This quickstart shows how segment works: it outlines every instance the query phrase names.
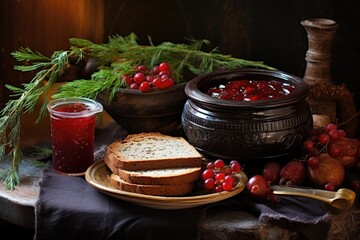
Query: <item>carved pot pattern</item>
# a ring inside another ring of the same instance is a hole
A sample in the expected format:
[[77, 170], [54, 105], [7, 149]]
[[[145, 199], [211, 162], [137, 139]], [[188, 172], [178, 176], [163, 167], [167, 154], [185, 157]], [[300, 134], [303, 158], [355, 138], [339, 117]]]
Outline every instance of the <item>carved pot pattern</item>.
[[[185, 86], [185, 92], [188, 97], [182, 115], [182, 124], [184, 132], [189, 142], [206, 155], [225, 159], [244, 159], [275, 158], [294, 153], [308, 136], [312, 128], [312, 116], [309, 105], [306, 100], [309, 93], [309, 86], [302, 79], [284, 72], [253, 69], [242, 69], [217, 72], [196, 77]], [[246, 102], [223, 100], [211, 97], [204, 93], [209, 87], [216, 86], [220, 83], [224, 83], [232, 79], [250, 79], [288, 81], [295, 85], [295, 91], [288, 96], [277, 99]]]

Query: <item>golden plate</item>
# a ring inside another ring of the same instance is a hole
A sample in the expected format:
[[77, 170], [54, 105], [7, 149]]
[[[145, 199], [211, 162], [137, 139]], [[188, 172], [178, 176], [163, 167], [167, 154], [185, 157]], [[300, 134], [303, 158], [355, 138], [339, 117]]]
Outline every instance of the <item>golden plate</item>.
[[123, 191], [114, 188], [110, 185], [109, 178], [111, 172], [107, 166], [103, 161], [101, 161], [94, 164], [88, 168], [85, 174], [85, 178], [88, 183], [96, 188], [100, 191], [110, 196], [144, 206], [157, 209], [182, 209], [195, 207], [224, 200], [238, 194], [244, 190], [248, 179], [244, 172], [239, 173], [240, 180], [236, 186], [230, 191], [225, 191], [217, 193], [205, 194], [195, 194], [191, 196], [175, 197], [168, 197], [148, 195], [141, 194]]

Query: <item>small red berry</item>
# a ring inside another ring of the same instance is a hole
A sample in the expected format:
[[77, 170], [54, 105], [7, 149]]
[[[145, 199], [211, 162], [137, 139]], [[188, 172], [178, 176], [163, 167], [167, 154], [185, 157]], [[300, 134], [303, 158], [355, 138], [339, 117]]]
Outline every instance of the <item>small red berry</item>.
[[330, 140], [330, 138], [328, 134], [324, 133], [323, 133], [319, 135], [318, 139], [319, 143], [323, 145], [327, 144]]
[[159, 64], [159, 70], [162, 71], [168, 71], [169, 70], [169, 66], [167, 62], [163, 62]]
[[149, 83], [150, 82], [145, 81], [141, 83], [139, 87], [139, 91], [140, 90], [143, 92], [147, 92], [149, 91], [151, 87]]
[[222, 169], [223, 168], [225, 164], [223, 160], [221, 159], [217, 159], [214, 163], [214, 167], [218, 169]]
[[146, 66], [144, 65], [140, 65], [136, 67], [136, 70], [142, 72], [146, 72], [147, 70]]
[[341, 150], [340, 146], [336, 145], [331, 145], [329, 148], [328, 152], [330, 156], [335, 158], [339, 156], [340, 156]]
[[307, 162], [308, 166], [313, 169], [317, 168], [319, 164], [319, 158], [317, 156], [313, 156], [309, 158]]
[[131, 89], [139, 89], [139, 85], [138, 84], [134, 82], [135, 83], [131, 83], [129, 87]]
[[345, 131], [346, 130], [341, 129], [339, 130], [338, 130], [340, 134], [341, 137], [346, 137], [347, 135]]
[[133, 80], [130, 76], [126, 75], [124, 76], [123, 77], [123, 78], [128, 86], [130, 86], [133, 82]]
[[217, 182], [221, 182], [224, 181], [225, 177], [225, 174], [221, 172], [215, 174], [215, 179]]
[[335, 191], [336, 188], [334, 184], [330, 183], [327, 183], [324, 187], [325, 190], [331, 191]]
[[233, 172], [237, 172], [236, 173], [241, 171], [242, 167], [240, 163], [236, 161], [235, 161], [231, 163], [230, 166], [230, 167]]
[[313, 150], [314, 146], [314, 142], [310, 140], [306, 140], [303, 144], [303, 147], [306, 152], [309, 153]]
[[224, 181], [227, 182], [231, 183], [231, 186], [233, 184], [235, 180], [234, 181], [234, 177], [230, 175], [226, 175]]
[[337, 129], [337, 125], [333, 123], [331, 123], [327, 125], [324, 130], [325, 130], [326, 133], [329, 133], [331, 130], [336, 129]]
[[224, 181], [222, 184], [222, 189], [225, 191], [230, 191], [232, 188], [232, 183]]
[[135, 74], [133, 78], [134, 82], [138, 84], [139, 85], [146, 80], [146, 76], [141, 72], [139, 72]]
[[206, 167], [208, 168], [206, 169], [214, 169], [214, 162], [209, 162]]
[[338, 130], [336, 129], [331, 129], [328, 134], [331, 140], [338, 140], [341, 136]]
[[204, 188], [208, 190], [210, 190], [214, 188], [215, 186], [215, 180], [213, 178], [209, 178], [205, 180], [203, 186], [204, 184]]
[[207, 169], [203, 171], [202, 176], [203, 180], [209, 179], [210, 178], [214, 178], [214, 174], [215, 175], [213, 170], [211, 169]]

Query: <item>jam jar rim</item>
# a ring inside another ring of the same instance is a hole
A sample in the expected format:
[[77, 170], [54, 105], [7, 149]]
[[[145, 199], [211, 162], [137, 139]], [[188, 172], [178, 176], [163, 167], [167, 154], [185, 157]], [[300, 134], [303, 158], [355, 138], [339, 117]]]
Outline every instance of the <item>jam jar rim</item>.
[[[185, 93], [188, 98], [196, 102], [200, 102], [205, 105], [209, 105], [221, 107], [236, 108], [270, 108], [293, 104], [297, 102], [305, 100], [308, 96], [310, 91], [309, 84], [299, 77], [283, 71], [277, 70], [254, 69], [248, 68], [241, 69], [223, 70], [197, 76], [188, 82], [185, 87]], [[236, 77], [250, 78], [253, 76], [263, 76], [265, 79], [270, 77], [275, 80], [278, 79], [282, 81], [288, 81], [295, 84], [295, 90], [290, 95], [274, 99], [266, 100], [247, 101], [225, 100], [216, 98], [208, 95], [199, 89], [199, 86], [205, 81], [210, 81], [206, 79], [216, 79], [214, 80], [224, 79], [227, 77]]]
[[[47, 108], [50, 115], [55, 117], [70, 118], [74, 118], [85, 117], [94, 116], [94, 115], [103, 111], [103, 107], [102, 104], [93, 99], [82, 97], [65, 97], [63, 98], [58, 98], [54, 99], [47, 104]], [[86, 105], [90, 108], [77, 112], [68, 112], [58, 111], [55, 109], [59, 106], [66, 104], [78, 104], [81, 103]]]

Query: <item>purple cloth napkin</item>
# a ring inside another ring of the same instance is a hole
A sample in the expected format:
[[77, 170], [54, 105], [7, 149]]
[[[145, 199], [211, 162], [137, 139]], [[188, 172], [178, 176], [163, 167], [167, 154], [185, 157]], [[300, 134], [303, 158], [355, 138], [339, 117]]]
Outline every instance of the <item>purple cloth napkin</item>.
[[322, 239], [326, 239], [331, 226], [332, 215], [329, 211], [329, 207], [323, 202], [303, 197], [285, 196], [278, 196], [278, 201], [275, 203], [258, 203], [249, 198], [248, 194], [242, 194], [240, 197], [240, 201], [251, 211], [258, 216], [260, 221], [267, 223], [276, 225], [280, 227], [285, 228], [292, 232], [296, 232], [302, 239], [315, 240]]
[[201, 217], [203, 210], [199, 208], [180, 210], [159, 210], [147, 208], [107, 196], [88, 184], [82, 177], [74, 177], [62, 176], [49, 169], [45, 169], [43, 173], [42, 180], [40, 184], [40, 193], [38, 201], [35, 207], [36, 222], [35, 231], [35, 239], [39, 240], [48, 239], [84, 239], [88, 240], [95, 239], [161, 239], [196, 239], [197, 233], [197, 222]]

